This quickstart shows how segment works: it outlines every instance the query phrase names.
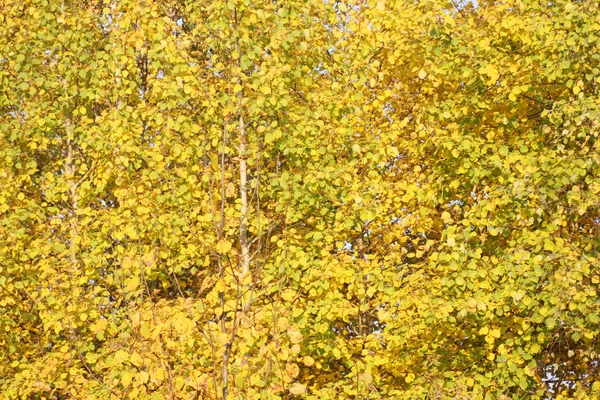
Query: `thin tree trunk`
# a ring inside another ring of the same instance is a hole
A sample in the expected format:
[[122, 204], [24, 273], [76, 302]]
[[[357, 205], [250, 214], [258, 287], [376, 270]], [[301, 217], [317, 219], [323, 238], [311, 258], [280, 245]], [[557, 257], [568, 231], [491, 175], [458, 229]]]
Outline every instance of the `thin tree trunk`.
[[[240, 278], [242, 279], [250, 272], [250, 245], [248, 241], [247, 225], [248, 211], [248, 196], [247, 183], [248, 179], [247, 164], [247, 141], [243, 108], [243, 91], [241, 90], [237, 94], [239, 139], [238, 158], [240, 165], [240, 199], [241, 203], [240, 218], [239, 235], [241, 258]], [[228, 368], [230, 360], [233, 343], [235, 339], [238, 307], [233, 310], [234, 316], [231, 328], [231, 337], [225, 348], [223, 355], [222, 380], [223, 380], [222, 399], [226, 400], [228, 395], [229, 372]], [[239, 67], [241, 68], [241, 55], [239, 39], [236, 39], [235, 45], [238, 56], [237, 62]], [[237, 29], [237, 11], [233, 10], [234, 30]], [[240, 69], [237, 82], [242, 87], [241, 70]], [[238, 280], [238, 290], [240, 283]]]
[[[245, 128], [244, 114], [242, 104], [243, 96], [243, 92], [239, 90], [238, 95], [239, 123], [239, 129], [240, 141], [238, 158], [240, 163], [240, 196], [241, 202], [240, 233], [239, 235], [241, 251], [241, 275], [243, 279], [250, 271], [250, 250], [247, 235], [248, 198], [247, 195], [247, 159], [246, 152], [247, 140]], [[238, 54], [241, 54], [239, 43], [236, 45]], [[240, 86], [242, 83], [240, 77], [237, 82]]]
[[68, 115], [65, 123], [65, 127], [67, 143], [67, 151], [65, 163], [65, 172], [68, 180], [69, 190], [69, 196], [72, 214], [70, 220], [71, 232], [70, 243], [71, 253], [70, 255], [73, 266], [76, 267], [77, 263], [75, 245], [74, 241], [75, 241], [78, 233], [77, 228], [78, 199], [77, 192], [77, 183], [75, 179], [76, 167], [74, 157], [74, 153], [73, 132], [71, 124], [71, 120]]

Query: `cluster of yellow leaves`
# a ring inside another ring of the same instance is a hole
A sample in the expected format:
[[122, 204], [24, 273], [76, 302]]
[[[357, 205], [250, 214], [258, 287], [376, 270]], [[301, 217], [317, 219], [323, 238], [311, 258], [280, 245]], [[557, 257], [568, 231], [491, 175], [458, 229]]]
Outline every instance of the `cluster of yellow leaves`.
[[[239, 399], [596, 398], [600, 395], [599, 256], [600, 11], [594, 1], [490, 0], [457, 4], [444, 1], [222, 1], [4, 0], [0, 12], [0, 282], [0, 398], [234, 398]], [[245, 256], [250, 260], [250, 274], [242, 271]]]

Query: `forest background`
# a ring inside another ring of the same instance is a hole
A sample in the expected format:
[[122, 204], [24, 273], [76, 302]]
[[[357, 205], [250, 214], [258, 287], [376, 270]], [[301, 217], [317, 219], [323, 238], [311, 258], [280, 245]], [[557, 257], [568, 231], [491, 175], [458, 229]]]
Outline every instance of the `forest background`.
[[366, 1], [296, 0], [279, 1], [131, 0], [1, 0], [0, 11], [0, 397], [10, 399], [411, 399], [483, 399], [600, 398], [599, 235], [600, 12], [596, 0], [482, 0], [475, 4], [432, 0]]

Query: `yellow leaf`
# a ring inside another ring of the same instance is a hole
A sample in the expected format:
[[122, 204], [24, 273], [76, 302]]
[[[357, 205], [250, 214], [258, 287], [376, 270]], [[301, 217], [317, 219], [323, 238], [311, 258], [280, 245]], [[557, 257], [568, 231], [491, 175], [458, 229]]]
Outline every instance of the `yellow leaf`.
[[231, 242], [224, 240], [222, 240], [217, 244], [216, 249], [219, 253], [227, 253], [230, 249], [231, 251], [232, 246]]
[[295, 329], [294, 328], [290, 328], [287, 332], [291, 342], [295, 344], [295, 343], [299, 343], [301, 342], [303, 338], [302, 334]]
[[131, 373], [129, 371], [125, 371], [121, 376], [121, 383], [126, 389], [130, 384], [131, 382], [133, 377]]
[[399, 155], [399, 151], [398, 151], [397, 147], [395, 147], [391, 146], [387, 148], [387, 151], [388, 155], [395, 158], [396, 157]]
[[293, 395], [300, 395], [306, 392], [306, 386], [300, 383], [293, 383], [289, 388], [289, 392]]
[[484, 68], [480, 68], [479, 72], [488, 76], [489, 77], [488, 84], [492, 84], [496, 82], [497, 81], [499, 77], [499, 73], [495, 66], [491, 64], [487, 64]]
[[366, 372], [358, 375], [359, 380], [367, 384], [369, 384], [373, 382], [373, 377], [371, 373]]
[[223, 279], [219, 279], [215, 285], [215, 290], [219, 293], [224, 292], [227, 286], [226, 285]]
[[142, 261], [147, 267], [151, 266], [155, 264], [155, 258], [153, 253], [147, 253], [142, 257]]
[[450, 237], [447, 239], [447, 243], [449, 247], [454, 247], [456, 244], [455, 238], [454, 237]]
[[410, 383], [414, 381], [415, 379], [415, 375], [413, 373], [409, 373], [405, 378], [406, 383]]
[[303, 359], [303, 363], [307, 366], [312, 366], [315, 362], [313, 358], [309, 356], [305, 356]]
[[249, 273], [242, 277], [242, 278], [240, 283], [245, 286], [247, 286], [251, 284], [253, 280], [252, 274], [249, 274]]
[[293, 291], [291, 290], [284, 290], [281, 294], [281, 298], [286, 301], [291, 301], [294, 299], [295, 295]]
[[149, 378], [149, 374], [145, 371], [142, 371], [138, 373], [138, 379], [141, 383], [145, 383], [148, 382]]
[[225, 193], [226, 197], [233, 197], [235, 194], [235, 185], [231, 182], [230, 181], [227, 185]]
[[425, 79], [427, 75], [427, 72], [423, 70], [420, 70], [418, 74], [419, 78], [421, 79]]
[[133, 365], [138, 366], [138, 367], [143, 365], [143, 358], [137, 353], [133, 353], [130, 357], [130, 361]]
[[442, 214], [442, 219], [445, 223], [449, 223], [453, 221], [453, 220], [450, 213], [446, 211], [445, 210]]
[[133, 291], [137, 289], [140, 283], [140, 278], [137, 276], [133, 276], [133, 277], [129, 279], [127, 284], [126, 286], [126, 290], [129, 292]]

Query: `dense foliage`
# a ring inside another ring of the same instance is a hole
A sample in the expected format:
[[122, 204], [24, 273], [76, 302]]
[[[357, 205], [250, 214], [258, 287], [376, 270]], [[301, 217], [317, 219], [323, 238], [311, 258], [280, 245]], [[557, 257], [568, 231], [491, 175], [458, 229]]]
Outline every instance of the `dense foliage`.
[[596, 0], [482, 0], [474, 4], [434, 0], [366, 1], [288, 0], [0, 0], [0, 397], [10, 399], [194, 399], [397, 399], [600, 398], [599, 200], [600, 186], [600, 10]]

